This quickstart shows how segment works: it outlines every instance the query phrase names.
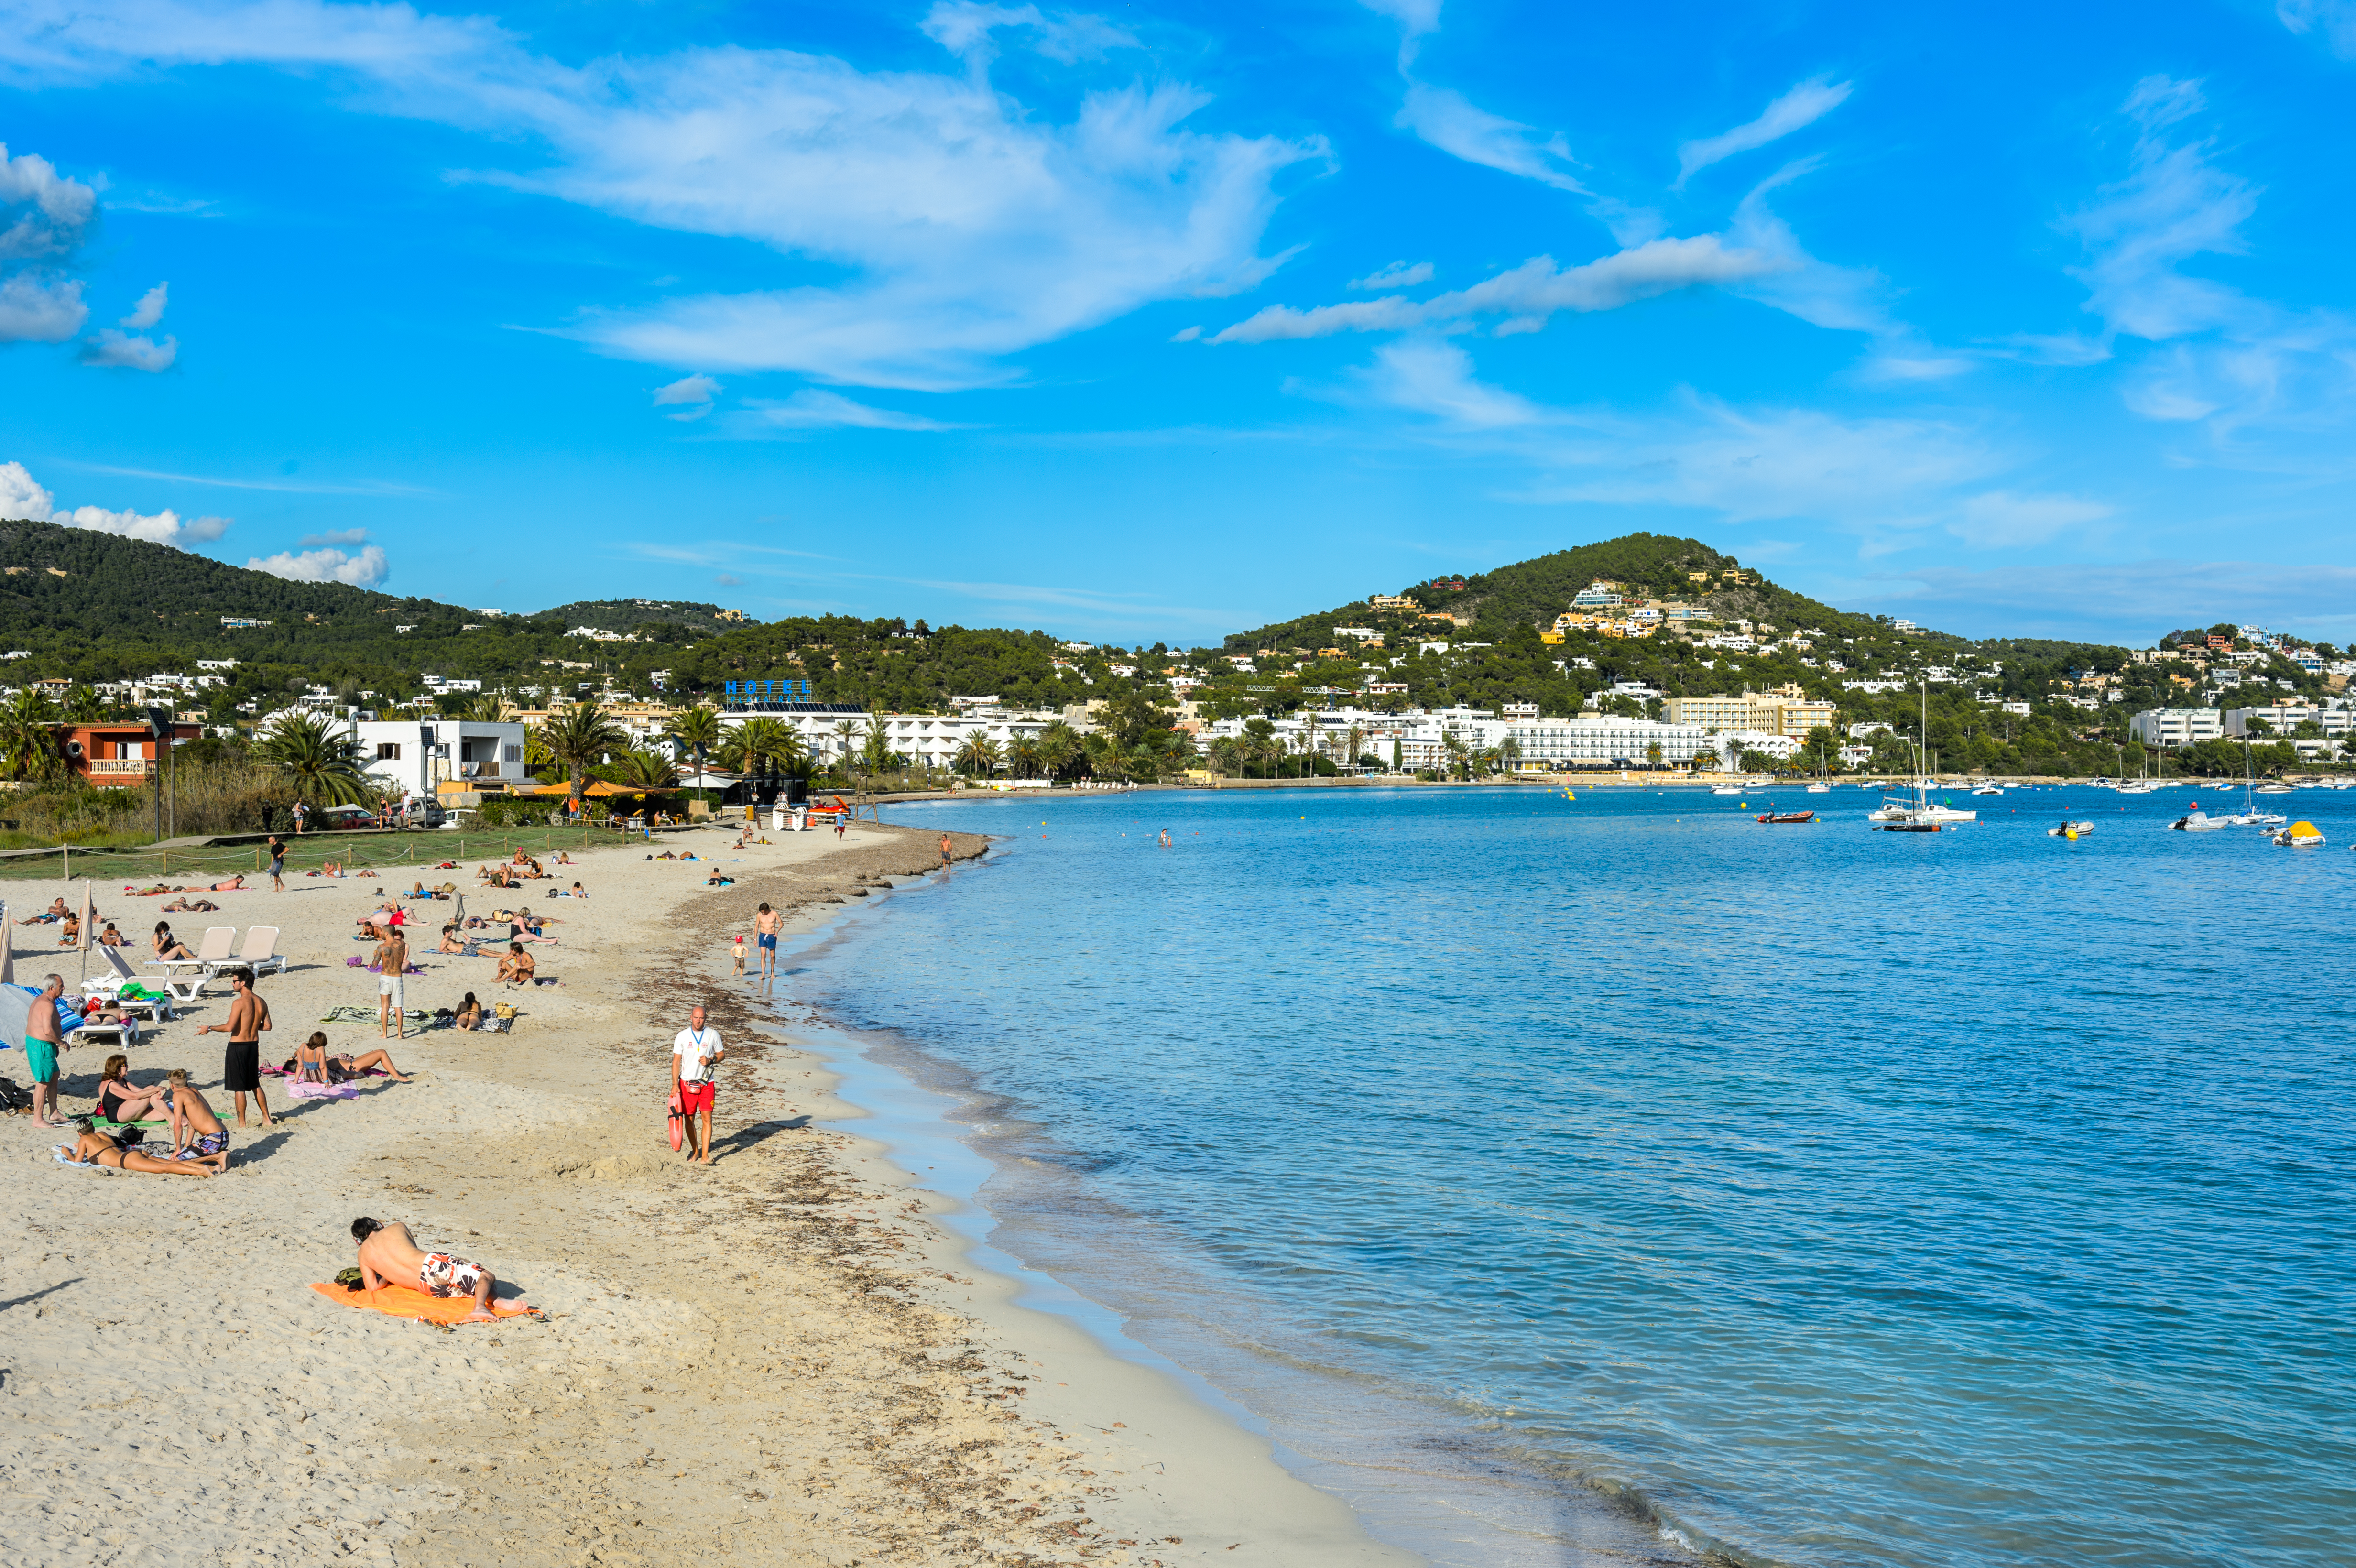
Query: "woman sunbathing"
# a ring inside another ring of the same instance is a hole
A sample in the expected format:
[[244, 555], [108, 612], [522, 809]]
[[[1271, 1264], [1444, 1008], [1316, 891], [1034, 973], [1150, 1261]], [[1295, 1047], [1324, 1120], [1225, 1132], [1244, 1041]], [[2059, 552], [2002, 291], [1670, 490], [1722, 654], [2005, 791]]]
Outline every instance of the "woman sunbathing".
[[370, 1069], [380, 1069], [394, 1082], [406, 1083], [409, 1079], [400, 1072], [386, 1051], [380, 1049], [357, 1058], [348, 1053], [330, 1055], [327, 1051], [327, 1038], [323, 1031], [314, 1031], [299, 1048], [288, 1069], [291, 1082], [332, 1085], [356, 1079]]
[[295, 1055], [284, 1065], [290, 1085], [307, 1083], [326, 1087], [329, 1083], [327, 1062], [327, 1038], [323, 1032], [315, 1031], [307, 1040], [298, 1045]]
[[[466, 1321], [496, 1321], [491, 1303], [497, 1282], [491, 1271], [471, 1261], [447, 1253], [427, 1253], [418, 1247], [406, 1224], [397, 1221], [383, 1223], [364, 1216], [352, 1223], [351, 1233], [359, 1247], [358, 1259], [364, 1288], [373, 1290], [387, 1284], [407, 1286], [436, 1297], [472, 1297], [476, 1307]], [[519, 1299], [511, 1305], [514, 1312], [528, 1310], [527, 1304]]]
[[518, 912], [515, 916], [514, 940], [556, 944], [558, 939], [544, 933], [538, 918], [528, 912]]
[[155, 929], [153, 942], [155, 958], [160, 961], [194, 961], [194, 955], [174, 935], [167, 922], [159, 921]]
[[392, 1082], [405, 1083], [412, 1081], [400, 1072], [386, 1051], [378, 1049], [357, 1057], [349, 1053], [332, 1055], [326, 1060], [331, 1083], [342, 1083], [358, 1079], [372, 1070], [380, 1072]]
[[464, 999], [454, 1015], [453, 1021], [455, 1028], [466, 1030], [478, 1029], [484, 1018], [484, 1008], [472, 991], [466, 993]]
[[72, 1164], [107, 1166], [135, 1172], [210, 1177], [227, 1168], [228, 1153], [186, 1159], [157, 1158], [140, 1151], [141, 1140], [134, 1132], [122, 1140], [94, 1130], [91, 1118], [81, 1117], [75, 1124], [80, 1135], [70, 1152], [62, 1146], [55, 1146]]
[[106, 1058], [97, 1094], [100, 1116], [108, 1123], [122, 1124], [146, 1119], [163, 1119], [168, 1113], [169, 1089], [162, 1087], [141, 1091], [127, 1079], [127, 1056], [118, 1053]]

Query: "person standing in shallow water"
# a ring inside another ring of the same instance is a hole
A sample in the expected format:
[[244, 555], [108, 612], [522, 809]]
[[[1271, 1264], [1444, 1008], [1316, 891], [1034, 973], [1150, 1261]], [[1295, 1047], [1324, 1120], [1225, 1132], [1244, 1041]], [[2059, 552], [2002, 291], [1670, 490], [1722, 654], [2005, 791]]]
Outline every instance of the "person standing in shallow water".
[[947, 869], [952, 864], [952, 842], [948, 834], [945, 831], [941, 835], [938, 847], [942, 868]]
[[777, 936], [781, 927], [781, 916], [766, 901], [762, 901], [755, 917], [755, 933], [760, 959], [759, 977], [766, 981], [774, 979], [776, 972]]

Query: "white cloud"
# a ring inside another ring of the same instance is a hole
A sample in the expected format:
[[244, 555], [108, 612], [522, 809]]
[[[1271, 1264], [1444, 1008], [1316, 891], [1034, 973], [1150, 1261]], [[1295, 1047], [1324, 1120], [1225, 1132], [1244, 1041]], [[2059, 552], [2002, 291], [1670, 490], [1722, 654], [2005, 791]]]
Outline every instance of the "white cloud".
[[83, 285], [77, 280], [31, 273], [0, 276], [0, 343], [19, 341], [59, 342], [70, 339], [80, 331], [89, 313], [80, 295]]
[[285, 551], [268, 557], [249, 558], [247, 569], [264, 571], [292, 581], [316, 582], [340, 582], [362, 588], [372, 588], [382, 582], [390, 571], [385, 552], [380, 547], [370, 545], [352, 555], [340, 549], [322, 548], [299, 551]]
[[[998, 91], [976, 71], [864, 70], [826, 55], [723, 47], [608, 57], [576, 68], [533, 51], [494, 22], [425, 15], [402, 5], [325, 5], [316, 0], [133, 0], [113, 5], [12, 0], [16, 22], [0, 55], [14, 76], [48, 84], [128, 74], [143, 64], [254, 64], [354, 72], [380, 89], [363, 102], [484, 133], [496, 147], [533, 143], [528, 171], [473, 176], [659, 228], [754, 240], [780, 253], [773, 285], [744, 294], [693, 296], [641, 309], [589, 311], [572, 331], [605, 354], [712, 371], [786, 369], [851, 384], [941, 389], [1014, 380], [1007, 357], [1163, 299], [1232, 293], [1264, 274], [1258, 250], [1281, 168], [1323, 153], [1323, 144], [1184, 128], [1207, 98], [1177, 81], [1104, 87], [1081, 78], [1067, 83], [1078, 107], [1062, 119]], [[1040, 36], [1071, 55], [1110, 34], [1042, 15]], [[970, 27], [940, 12], [937, 29], [970, 44]]]
[[809, 430], [833, 428], [851, 428], [911, 432], [937, 432], [962, 428], [905, 412], [866, 405], [832, 392], [805, 389], [781, 402], [751, 404], [744, 424], [758, 430]]
[[1366, 8], [1398, 22], [1406, 35], [1412, 37], [1437, 30], [1442, 7], [1441, 0], [1361, 0]]
[[143, 332], [159, 324], [166, 307], [168, 283], [159, 283], [143, 297], [131, 314], [122, 318], [118, 324], [122, 327]]
[[1471, 356], [1455, 344], [1430, 337], [1409, 337], [1378, 349], [1368, 380], [1379, 397], [1390, 404], [1439, 418], [1462, 428], [1486, 430], [1515, 428], [1547, 422], [1548, 414], [1516, 394], [1481, 382], [1475, 378]]
[[686, 404], [709, 403], [724, 389], [717, 379], [708, 375], [693, 374], [657, 389], [653, 395], [653, 404], [658, 407]]
[[2246, 254], [2242, 227], [2256, 211], [2258, 189], [2211, 162], [2212, 140], [2173, 140], [2169, 133], [2206, 110], [2199, 83], [2154, 75], [2137, 81], [2121, 109], [2137, 126], [2126, 177], [2102, 188], [2095, 202], [2066, 221], [2086, 247], [2086, 262], [2070, 271], [2088, 290], [2084, 308], [2103, 322], [2101, 349], [2111, 352], [2121, 336], [2160, 346], [2130, 360], [2121, 389], [2128, 409], [2156, 421], [2202, 424], [2219, 455], [2242, 466], [2345, 470], [2344, 440], [2322, 459], [2311, 437], [2326, 428], [2344, 432], [2356, 386], [2356, 325], [2336, 313], [2293, 309], [2184, 270], [2201, 257]]
[[1799, 83], [1768, 105], [1759, 118], [1715, 136], [1687, 142], [1679, 147], [1680, 171], [1676, 185], [1681, 187], [1695, 172], [1739, 153], [1764, 145], [1814, 123], [1845, 101], [1853, 90], [1850, 82], [1832, 83], [1822, 76]]
[[2349, 0], [2277, 0], [2276, 12], [2279, 20], [2295, 35], [2302, 36], [2319, 31], [2336, 57], [2346, 59], [2356, 59], [2356, 4]]
[[1588, 195], [1587, 187], [1566, 170], [1571, 160], [1566, 139], [1558, 133], [1544, 137], [1533, 128], [1484, 112], [1453, 91], [1409, 80], [1396, 123], [1434, 146], [1465, 161], [1535, 180], [1572, 194]]
[[327, 531], [305, 537], [297, 542], [305, 547], [361, 545], [367, 541], [369, 535], [365, 528], [354, 528]]
[[996, 50], [992, 34], [1001, 27], [1032, 33], [1032, 47], [1041, 55], [1066, 63], [1098, 57], [1115, 48], [1139, 47], [1135, 37], [1098, 16], [1083, 14], [1044, 14], [1035, 5], [1011, 7], [974, 3], [970, 0], [937, 0], [922, 25], [923, 30], [942, 47], [976, 65], [986, 65]]
[[87, 506], [71, 508], [57, 508], [51, 493], [37, 483], [20, 462], [0, 463], [0, 517], [50, 522], [62, 526], [90, 529], [178, 548], [219, 539], [232, 523], [230, 518], [209, 515], [184, 520], [170, 508], [153, 515]]
[[1503, 316], [1500, 332], [1534, 330], [1559, 311], [1590, 312], [1615, 309], [1633, 302], [1698, 284], [1740, 283], [1756, 279], [1784, 262], [1764, 254], [1730, 247], [1714, 234], [1692, 238], [1655, 240], [1569, 269], [1559, 269], [1551, 257], [1541, 256], [1465, 290], [1444, 293], [1420, 303], [1396, 296], [1298, 310], [1281, 305], [1269, 307], [1212, 336], [1211, 343], [1257, 342], [1323, 336], [1344, 331], [1396, 331], [1470, 322], [1483, 316]]
[[83, 346], [82, 363], [97, 366], [130, 368], [155, 374], [170, 368], [177, 358], [177, 337], [166, 337], [160, 345], [148, 336], [129, 335], [114, 328], [102, 328]]
[[1398, 261], [1381, 268], [1365, 277], [1351, 280], [1347, 285], [1350, 289], [1376, 291], [1414, 286], [1430, 281], [1435, 275], [1433, 263], [1426, 261], [1410, 264]]
[[[665, 229], [753, 240], [781, 253], [770, 288], [581, 315], [574, 336], [612, 356], [704, 369], [788, 369], [850, 384], [948, 389], [1016, 379], [1005, 358], [1158, 301], [1251, 286], [1279, 169], [1324, 152], [1324, 144], [1184, 129], [1207, 99], [1179, 81], [1111, 88], [1072, 80], [1076, 109], [1061, 121], [959, 70], [863, 70], [822, 54], [717, 47], [607, 58], [575, 67], [535, 52], [492, 21], [433, 16], [402, 5], [320, 5], [317, 0], [131, 0], [123, 5], [15, 0], [0, 67], [30, 81], [96, 80], [147, 64], [245, 64], [349, 70], [380, 88], [367, 103], [542, 149], [527, 172], [473, 176]], [[1067, 55], [1105, 32], [1041, 16]]]
[[11, 156], [0, 144], [0, 342], [62, 342], [78, 334], [88, 315], [81, 295], [82, 283], [59, 270], [72, 261], [96, 208], [95, 192], [90, 186], [59, 175], [50, 162], [34, 154]]

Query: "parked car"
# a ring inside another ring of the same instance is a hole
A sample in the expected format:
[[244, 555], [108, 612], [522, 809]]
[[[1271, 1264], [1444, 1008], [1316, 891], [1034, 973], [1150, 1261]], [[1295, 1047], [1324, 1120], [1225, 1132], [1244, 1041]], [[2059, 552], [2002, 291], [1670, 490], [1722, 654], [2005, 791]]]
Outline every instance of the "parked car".
[[364, 807], [355, 805], [346, 805], [327, 808], [319, 815], [322, 827], [341, 828], [359, 828], [375, 827], [378, 823], [375, 815]]

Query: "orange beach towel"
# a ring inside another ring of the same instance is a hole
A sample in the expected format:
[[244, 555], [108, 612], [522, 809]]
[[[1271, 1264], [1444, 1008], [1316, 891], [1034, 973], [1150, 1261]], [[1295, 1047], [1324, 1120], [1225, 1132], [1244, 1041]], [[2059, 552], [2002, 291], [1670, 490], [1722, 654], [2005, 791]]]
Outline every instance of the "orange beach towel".
[[[351, 1307], [368, 1308], [410, 1319], [420, 1319], [449, 1326], [464, 1322], [475, 1308], [472, 1297], [436, 1297], [411, 1287], [389, 1285], [373, 1291], [352, 1291], [338, 1284], [315, 1284], [312, 1288], [331, 1300]], [[499, 1317], [539, 1316], [539, 1308], [517, 1308], [494, 1301], [492, 1309]]]

